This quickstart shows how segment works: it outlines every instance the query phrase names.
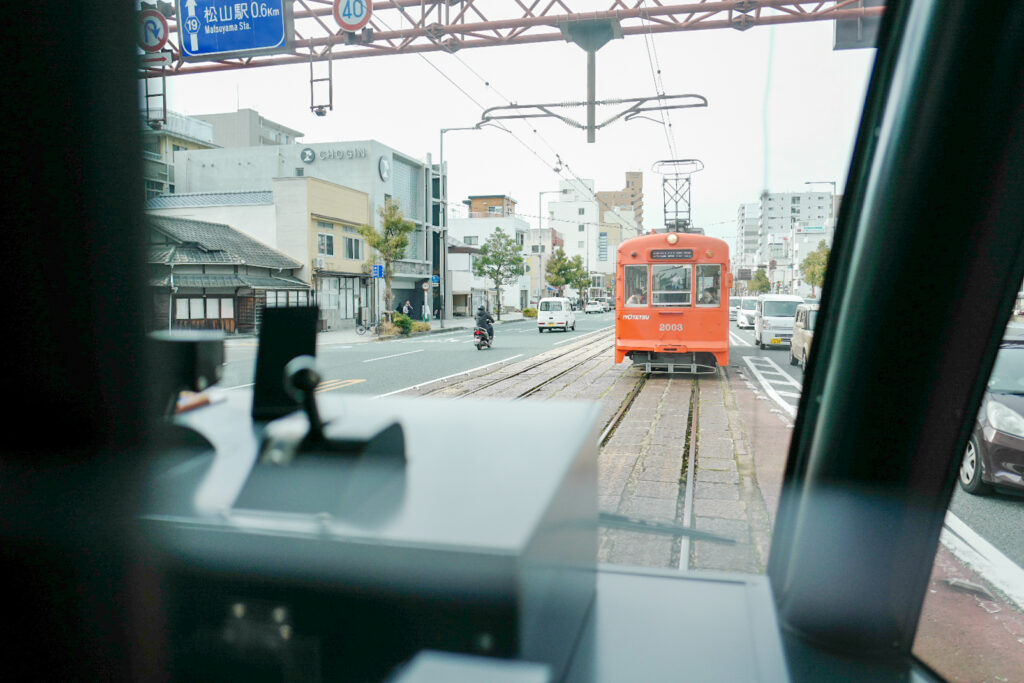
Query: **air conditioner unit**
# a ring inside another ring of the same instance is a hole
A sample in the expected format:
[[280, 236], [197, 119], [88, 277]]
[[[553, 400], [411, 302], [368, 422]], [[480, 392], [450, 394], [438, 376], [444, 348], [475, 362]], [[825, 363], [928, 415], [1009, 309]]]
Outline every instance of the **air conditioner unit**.
[[325, 259], [322, 257], [316, 257], [314, 260], [314, 267], [321, 269], [325, 267]]

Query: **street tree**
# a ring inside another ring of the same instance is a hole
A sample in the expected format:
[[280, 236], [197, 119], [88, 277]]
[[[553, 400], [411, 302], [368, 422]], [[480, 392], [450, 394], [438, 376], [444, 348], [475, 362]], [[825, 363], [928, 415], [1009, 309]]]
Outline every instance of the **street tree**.
[[[386, 311], [393, 310], [392, 280], [394, 263], [404, 258], [409, 242], [409, 234], [415, 230], [415, 224], [406, 220], [397, 201], [389, 199], [377, 210], [381, 220], [381, 228], [379, 232], [373, 226], [365, 224], [357, 229], [368, 246], [377, 253], [384, 266], [384, 281], [385, 285], [384, 302]], [[367, 264], [374, 265], [377, 260], [372, 254], [367, 255]]]
[[756, 294], [765, 293], [771, 291], [771, 284], [768, 279], [764, 269], [760, 267], [754, 274], [748, 285], [748, 289], [751, 293]]
[[592, 280], [584, 264], [580, 255], [575, 255], [570, 262], [572, 267], [568, 274], [568, 284], [581, 294], [581, 298], [585, 298], [583, 295], [587, 292], [587, 288], [591, 285]]
[[502, 289], [504, 285], [513, 284], [524, 272], [524, 260], [521, 253], [521, 247], [512, 235], [504, 232], [501, 228], [497, 228], [481, 247], [479, 253], [473, 260], [473, 271], [475, 275], [485, 278], [493, 282], [497, 296], [497, 314], [500, 321], [501, 313]]
[[546, 277], [548, 284], [555, 288], [558, 292], [558, 296], [563, 296], [564, 292], [564, 287], [569, 284], [575, 267], [572, 260], [567, 257], [563, 249], [560, 247], [554, 250], [546, 266]]
[[823, 286], [830, 251], [823, 239], [815, 251], [810, 252], [800, 265], [800, 269], [803, 280], [811, 286], [811, 296], [816, 297], [815, 288]]

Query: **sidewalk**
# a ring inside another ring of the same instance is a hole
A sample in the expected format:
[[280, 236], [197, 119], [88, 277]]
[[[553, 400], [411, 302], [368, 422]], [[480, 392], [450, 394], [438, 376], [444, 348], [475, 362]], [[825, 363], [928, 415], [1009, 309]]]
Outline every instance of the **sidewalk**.
[[[379, 339], [370, 332], [361, 335], [356, 332], [354, 321], [343, 329], [320, 332], [317, 335], [317, 346], [344, 345], [380, 341], [399, 337], [383, 337]], [[431, 331], [414, 334], [408, 338], [413, 338], [424, 335], [446, 333], [455, 330], [472, 330], [475, 326], [475, 319], [471, 317], [460, 317], [456, 318], [447, 318], [442, 321], [437, 319], [430, 320]], [[536, 318], [525, 319], [521, 312], [503, 313], [501, 321], [496, 321], [495, 325], [519, 323]], [[252, 345], [256, 339], [256, 335], [235, 335], [227, 338], [226, 345]]]

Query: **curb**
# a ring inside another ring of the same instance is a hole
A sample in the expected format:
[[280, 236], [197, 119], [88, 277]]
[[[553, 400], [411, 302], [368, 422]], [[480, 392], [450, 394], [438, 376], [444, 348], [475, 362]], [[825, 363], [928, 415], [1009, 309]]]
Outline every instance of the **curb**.
[[[436, 334], [449, 333], [456, 330], [467, 330], [472, 331], [473, 327], [468, 325], [464, 326], [459, 325], [454, 327], [438, 328], [432, 327], [430, 330], [408, 335], [410, 336], [396, 335], [384, 336], [373, 339], [373, 341], [386, 341], [394, 339], [410, 339], [415, 337]], [[505, 325], [525, 322], [529, 319], [524, 318], [513, 320], [495, 321], [494, 325]]]

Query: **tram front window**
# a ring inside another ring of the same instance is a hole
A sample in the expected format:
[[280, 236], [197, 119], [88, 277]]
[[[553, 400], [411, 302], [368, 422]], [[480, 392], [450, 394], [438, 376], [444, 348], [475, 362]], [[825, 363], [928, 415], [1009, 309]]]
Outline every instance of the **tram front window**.
[[648, 274], [648, 267], [644, 265], [626, 265], [624, 268], [624, 282], [625, 306], [646, 306], [648, 302], [647, 296]]
[[701, 264], [697, 266], [697, 272], [696, 283], [699, 294], [698, 306], [718, 306], [721, 300], [721, 266], [717, 264]]
[[692, 278], [692, 267], [688, 265], [654, 265], [652, 269], [653, 306], [689, 306], [691, 302]]

